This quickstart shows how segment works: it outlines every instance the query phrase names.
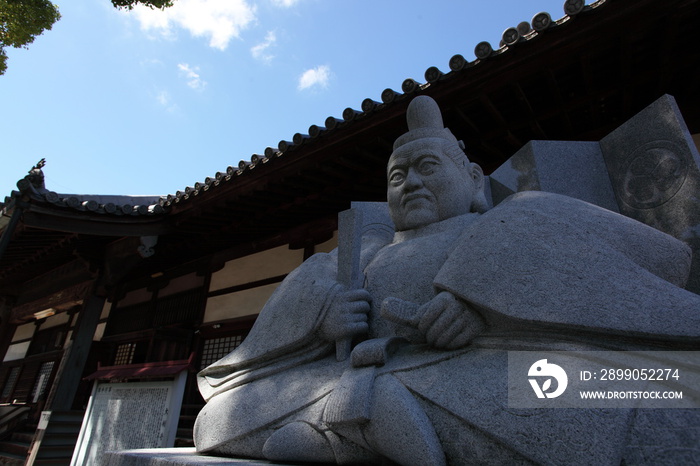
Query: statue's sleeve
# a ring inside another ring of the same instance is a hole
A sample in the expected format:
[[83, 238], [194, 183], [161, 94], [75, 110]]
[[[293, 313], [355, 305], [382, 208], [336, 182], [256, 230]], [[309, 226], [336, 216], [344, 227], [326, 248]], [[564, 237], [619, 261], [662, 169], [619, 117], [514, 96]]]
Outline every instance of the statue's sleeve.
[[274, 292], [261, 311], [252, 329], [242, 344], [228, 355], [200, 372], [198, 376], [199, 387], [205, 399], [241, 381], [249, 381], [252, 373], [265, 373], [265, 367], [275, 372], [325, 355], [332, 351], [333, 343], [323, 341], [317, 336], [317, 331], [329, 306], [340, 287], [336, 280], [337, 260], [334, 254], [316, 254], [288, 275]]
[[539, 192], [523, 192], [515, 195], [481, 216], [463, 232], [454, 250], [434, 280], [436, 288], [447, 290], [480, 309], [488, 321], [517, 328], [533, 323], [535, 328], [551, 327], [653, 337], [658, 336], [694, 339], [700, 335], [700, 296], [682, 288], [689, 274], [691, 251], [685, 244], [653, 228], [626, 217], [569, 197]]

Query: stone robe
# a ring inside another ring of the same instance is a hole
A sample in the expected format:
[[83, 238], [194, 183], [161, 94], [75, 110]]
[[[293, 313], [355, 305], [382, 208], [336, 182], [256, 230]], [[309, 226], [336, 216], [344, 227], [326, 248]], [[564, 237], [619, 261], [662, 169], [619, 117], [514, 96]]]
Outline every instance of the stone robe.
[[[689, 272], [690, 252], [686, 245], [646, 225], [578, 200], [548, 193], [528, 192], [516, 194], [485, 214], [466, 214], [413, 231], [398, 232], [389, 244], [375, 238], [365, 238], [362, 259], [366, 288], [372, 296], [369, 338], [400, 336], [413, 343], [400, 348], [376, 374], [376, 380], [391, 376], [416, 395], [442, 442], [448, 462], [462, 462], [465, 457], [489, 458], [495, 462], [582, 462], [581, 454], [597, 446], [596, 458], [618, 463], [625, 456], [626, 432], [633, 416], [630, 411], [540, 410], [533, 415], [506, 408], [507, 350], [562, 350], [700, 347], [700, 297], [682, 289]], [[318, 330], [340, 286], [335, 280], [337, 264], [336, 254], [318, 254], [308, 260], [286, 278], [264, 307], [252, 331], [240, 347], [199, 374], [200, 391], [208, 402], [196, 422], [195, 441], [199, 451], [260, 457], [263, 443], [273, 430], [296, 419], [322, 426], [324, 406], [343, 374], [353, 370], [349, 361], [337, 362], [332, 354], [335, 344], [318, 339]], [[465, 349], [443, 352], [425, 346], [416, 330], [385, 321], [379, 313], [383, 298], [395, 297], [421, 306], [441, 291], [449, 291], [484, 316], [488, 329]], [[581, 429], [596, 433], [581, 441]], [[445, 432], [460, 432], [457, 439], [448, 439]], [[618, 337], [635, 338], [633, 346]], [[540, 432], [534, 439], [527, 432]]]

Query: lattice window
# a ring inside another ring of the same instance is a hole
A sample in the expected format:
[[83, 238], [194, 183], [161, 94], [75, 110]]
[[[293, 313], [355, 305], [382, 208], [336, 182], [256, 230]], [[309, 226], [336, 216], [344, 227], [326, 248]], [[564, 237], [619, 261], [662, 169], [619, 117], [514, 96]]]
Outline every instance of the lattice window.
[[133, 361], [137, 343], [126, 343], [124, 344], [120, 344], [117, 348], [114, 363], [114, 365], [122, 365], [131, 364]]
[[236, 335], [222, 338], [209, 339], [205, 341], [202, 353], [201, 369], [202, 369], [212, 364], [225, 356], [242, 343], [245, 335]]
[[38, 331], [34, 336], [27, 352], [27, 356], [34, 355], [61, 349], [64, 343], [66, 326], [59, 326], [61, 327], [56, 327]]
[[152, 327], [153, 311], [153, 304], [150, 301], [117, 309], [110, 315], [104, 335], [110, 336], [133, 332], [147, 329]]
[[31, 399], [35, 402], [43, 395], [48, 384], [55, 362], [53, 361], [49, 361], [41, 364], [36, 380], [34, 387], [31, 394]]
[[9, 398], [12, 394], [15, 386], [19, 377], [20, 367], [13, 367], [10, 371], [8, 375], [1, 395], [0, 394], [0, 399], [5, 400]]
[[195, 322], [200, 314], [202, 299], [202, 288], [197, 289], [158, 299], [156, 304], [155, 313], [152, 326], [156, 327], [174, 324]]

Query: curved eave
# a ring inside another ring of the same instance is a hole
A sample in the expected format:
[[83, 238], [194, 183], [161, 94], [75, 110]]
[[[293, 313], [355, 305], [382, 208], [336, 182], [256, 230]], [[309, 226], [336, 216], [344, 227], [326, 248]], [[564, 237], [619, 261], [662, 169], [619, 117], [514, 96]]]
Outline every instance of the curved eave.
[[25, 226], [68, 233], [73, 233], [100, 236], [141, 236], [160, 235], [168, 233], [170, 229], [163, 216], [148, 217], [144, 216], [106, 216], [92, 213], [69, 211], [58, 211], [57, 209], [43, 206], [32, 205], [22, 213], [22, 222]]

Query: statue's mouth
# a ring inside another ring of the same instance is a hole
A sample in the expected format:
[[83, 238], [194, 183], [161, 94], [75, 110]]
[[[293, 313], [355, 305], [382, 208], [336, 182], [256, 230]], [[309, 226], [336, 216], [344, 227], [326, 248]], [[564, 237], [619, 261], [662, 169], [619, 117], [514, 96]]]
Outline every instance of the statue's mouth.
[[412, 193], [404, 196], [402, 200], [402, 206], [406, 206], [410, 203], [414, 201], [418, 201], [422, 200], [430, 202], [432, 201], [432, 197], [427, 194], [423, 193]]

